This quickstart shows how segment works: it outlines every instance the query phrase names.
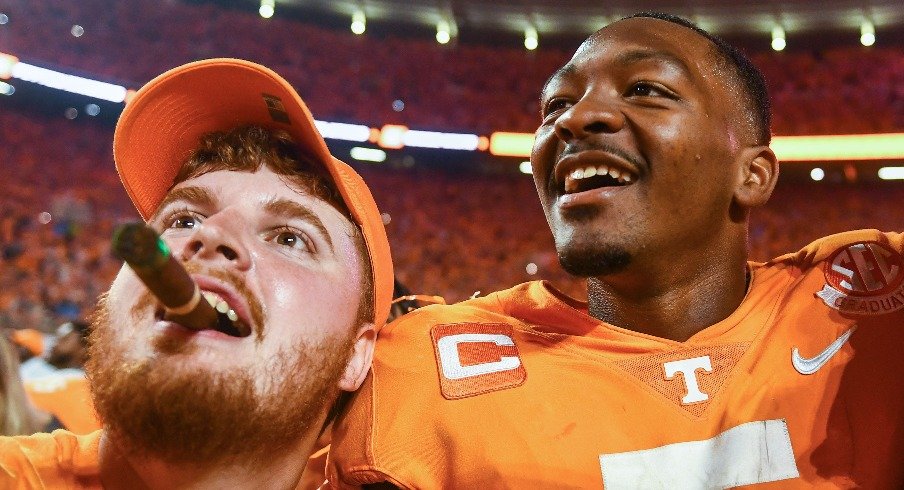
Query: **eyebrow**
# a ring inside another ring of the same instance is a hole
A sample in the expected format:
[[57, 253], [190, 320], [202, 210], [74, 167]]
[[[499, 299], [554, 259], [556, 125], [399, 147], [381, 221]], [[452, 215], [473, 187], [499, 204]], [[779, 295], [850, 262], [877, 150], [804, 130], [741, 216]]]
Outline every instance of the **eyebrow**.
[[[621, 65], [630, 65], [644, 61], [657, 61], [672, 65], [679, 69], [688, 78], [692, 78], [690, 69], [686, 63], [678, 57], [668, 52], [664, 51], [641, 49], [636, 49], [623, 52], [616, 56], [615, 62]], [[569, 62], [560, 68], [549, 77], [542, 87], [540, 94], [541, 103], [548, 87], [554, 82], [559, 79], [572, 77], [577, 71], [577, 67]]]
[[316, 228], [324, 238], [331, 250], [334, 249], [331, 237], [321, 219], [310, 209], [294, 201], [286, 199], [270, 199], [264, 204], [263, 209], [268, 213], [272, 215], [289, 219], [298, 219], [307, 222]]
[[546, 93], [546, 91], [550, 84], [559, 79], [573, 76], [577, 69], [572, 63], [568, 63], [557, 70], [548, 78], [542, 87], [540, 93], [540, 98], [541, 102]]
[[187, 186], [172, 190], [166, 195], [149, 221], [153, 221], [159, 218], [161, 212], [167, 207], [174, 202], [182, 201], [201, 206], [212, 206], [214, 202], [213, 194], [208, 189], [197, 186]]
[[631, 50], [618, 54], [614, 60], [621, 65], [629, 65], [645, 61], [650, 61], [663, 62], [669, 65], [672, 65], [679, 69], [688, 78], [692, 78], [690, 68], [683, 60], [669, 52], [656, 50], [637, 49]]

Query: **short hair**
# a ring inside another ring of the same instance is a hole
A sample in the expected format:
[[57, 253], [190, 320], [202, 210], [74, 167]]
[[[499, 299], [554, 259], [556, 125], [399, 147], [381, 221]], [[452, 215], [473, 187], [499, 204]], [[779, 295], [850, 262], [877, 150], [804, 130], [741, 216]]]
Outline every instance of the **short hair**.
[[361, 282], [362, 293], [357, 313], [356, 328], [366, 322], [373, 321], [375, 296], [371, 260], [361, 230], [353, 219], [339, 192], [320, 165], [316, 164], [312, 158], [302, 152], [291, 136], [283, 130], [273, 130], [253, 125], [245, 125], [226, 131], [214, 131], [202, 136], [198, 146], [183, 164], [173, 182], [173, 186], [186, 180], [219, 170], [253, 172], [264, 165], [278, 175], [284, 176], [295, 186], [328, 203], [349, 219], [355, 230], [353, 240], [358, 255], [362, 257]]
[[768, 144], [771, 139], [771, 104], [765, 79], [762, 73], [750, 60], [746, 55], [737, 48], [718, 37], [708, 32], [689, 20], [672, 14], [652, 11], [644, 11], [625, 17], [621, 20], [633, 18], [652, 18], [667, 21], [691, 29], [712, 42], [721, 60], [728, 63], [736, 76], [745, 98], [744, 103], [752, 118], [757, 144]]

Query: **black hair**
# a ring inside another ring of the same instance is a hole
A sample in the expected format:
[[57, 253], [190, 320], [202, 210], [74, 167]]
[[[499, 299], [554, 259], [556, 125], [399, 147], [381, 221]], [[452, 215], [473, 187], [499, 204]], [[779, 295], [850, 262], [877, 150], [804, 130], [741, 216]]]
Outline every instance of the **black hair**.
[[651, 11], [644, 11], [625, 17], [621, 20], [633, 18], [652, 18], [667, 21], [691, 29], [713, 43], [720, 57], [732, 67], [742, 90], [746, 97], [745, 104], [752, 115], [758, 144], [768, 144], [771, 139], [771, 105], [765, 80], [763, 74], [750, 60], [746, 55], [737, 48], [718, 37], [701, 28], [691, 21], [681, 17], [666, 13]]

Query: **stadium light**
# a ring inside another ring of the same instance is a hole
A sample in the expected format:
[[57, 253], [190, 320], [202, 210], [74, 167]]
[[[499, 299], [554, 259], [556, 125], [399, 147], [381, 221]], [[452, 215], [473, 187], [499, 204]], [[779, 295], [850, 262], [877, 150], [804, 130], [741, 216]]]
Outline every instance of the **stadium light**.
[[355, 159], [361, 161], [365, 161], [377, 163], [381, 163], [385, 161], [387, 156], [385, 151], [379, 149], [360, 147], [353, 147], [350, 151], [350, 156]]
[[405, 130], [402, 136], [402, 141], [405, 146], [414, 147], [456, 150], [474, 151], [478, 149], [479, 143], [479, 137], [475, 134], [453, 133], [413, 130]]
[[118, 103], [124, 101], [126, 94], [126, 87], [63, 73], [20, 62], [12, 66], [11, 75], [15, 78], [53, 88]]
[[275, 11], [275, 0], [261, 0], [259, 9], [259, 13], [262, 18], [269, 19], [274, 15]]
[[494, 132], [490, 138], [489, 150], [492, 155], [502, 156], [529, 157], [533, 146], [534, 134], [530, 133]]
[[770, 146], [780, 160], [785, 162], [794, 161], [838, 161], [904, 159], [904, 133], [886, 133], [882, 134], [808, 136], [790, 136], [774, 137]]
[[315, 124], [318, 130], [324, 138], [339, 140], [359, 142], [369, 141], [371, 128], [367, 126], [363, 125], [333, 122], [329, 122], [316, 120]]
[[519, 170], [521, 173], [528, 174], [528, 175], [532, 174], [532, 169], [531, 162], [529, 161], [524, 161], [519, 164]]
[[816, 167], [811, 170], [810, 175], [811, 179], [815, 181], [819, 181], [823, 180], [825, 176], [825, 172], [822, 168]]
[[391, 149], [399, 149], [405, 146], [404, 138], [405, 134], [408, 130], [408, 127], [403, 125], [387, 124], [380, 129], [380, 133], [378, 143], [381, 147]]
[[875, 43], [876, 39], [875, 34], [875, 29], [874, 25], [870, 22], [865, 20], [861, 25], [860, 32], [861, 32], [860, 41], [863, 46], [871, 46]]
[[781, 51], [785, 49], [786, 45], [786, 40], [785, 33], [784, 29], [780, 26], [775, 26], [772, 30], [772, 37], [771, 46], [773, 50], [777, 51]]
[[0, 94], [7, 95], [12, 95], [15, 91], [15, 87], [5, 82], [0, 81]]
[[[799, 136], [774, 136], [770, 146], [781, 162], [811, 161], [894, 160], [904, 160], [904, 133], [886, 133], [880, 134]], [[490, 153], [499, 156], [530, 157], [534, 135], [529, 133], [494, 132], [490, 138]]]
[[904, 167], [884, 167], [879, 169], [878, 174], [879, 178], [883, 180], [904, 180]]
[[363, 34], [366, 29], [366, 18], [365, 14], [362, 10], [358, 10], [354, 12], [352, 17], [351, 30], [354, 34], [359, 35]]
[[451, 39], [451, 32], [450, 27], [448, 22], [444, 20], [440, 20], [437, 24], [436, 29], [437, 29], [436, 36], [435, 36], [438, 43], [443, 44], [447, 44]]
[[525, 29], [524, 36], [524, 44], [525, 48], [529, 50], [533, 50], [537, 49], [538, 45], [538, 32], [534, 27], [530, 26]]

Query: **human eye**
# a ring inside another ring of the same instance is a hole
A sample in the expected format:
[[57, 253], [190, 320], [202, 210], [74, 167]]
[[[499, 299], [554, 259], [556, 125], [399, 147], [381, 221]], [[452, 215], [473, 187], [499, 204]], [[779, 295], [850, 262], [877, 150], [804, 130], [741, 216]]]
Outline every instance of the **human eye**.
[[302, 232], [289, 227], [281, 227], [273, 230], [271, 240], [276, 245], [297, 251], [313, 253], [315, 250], [313, 243], [307, 235]]
[[653, 82], [645, 81], [639, 81], [634, 83], [629, 87], [626, 95], [630, 97], [664, 97], [672, 99], [677, 98], [673, 93], [661, 85]]
[[160, 221], [160, 225], [163, 230], [191, 230], [200, 225], [203, 221], [204, 217], [198, 213], [185, 208], [180, 208], [169, 213]]
[[541, 111], [541, 115], [544, 119], [552, 115], [568, 109], [572, 104], [569, 100], [563, 97], [554, 97], [545, 102]]

